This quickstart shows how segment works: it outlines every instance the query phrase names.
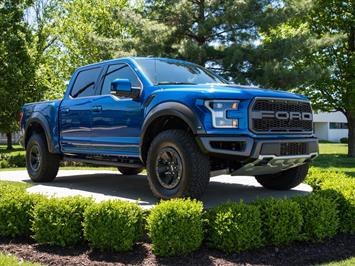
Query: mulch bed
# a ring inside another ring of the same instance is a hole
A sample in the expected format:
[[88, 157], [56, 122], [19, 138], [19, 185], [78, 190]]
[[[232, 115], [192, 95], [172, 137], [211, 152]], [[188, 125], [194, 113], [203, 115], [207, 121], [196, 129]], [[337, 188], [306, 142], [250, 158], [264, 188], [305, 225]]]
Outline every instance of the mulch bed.
[[311, 265], [333, 261], [337, 261], [349, 258], [355, 256], [355, 235], [349, 235], [339, 235], [322, 243], [308, 243], [298, 242], [286, 247], [277, 248], [275, 247], [266, 247], [250, 251], [243, 252], [236, 254], [226, 254], [222, 252], [208, 248], [204, 246], [198, 251], [194, 252], [188, 256], [163, 258], [155, 256], [151, 250], [151, 245], [147, 243], [141, 243], [135, 246], [134, 250], [130, 252], [114, 253], [94, 251], [85, 245], [68, 248], [53, 247], [46, 245], [40, 245], [29, 239], [16, 239], [0, 238], [0, 252], [10, 253], [29, 261], [38, 262], [48, 265], [118, 265], [126, 264], [143, 265], [201, 265]]

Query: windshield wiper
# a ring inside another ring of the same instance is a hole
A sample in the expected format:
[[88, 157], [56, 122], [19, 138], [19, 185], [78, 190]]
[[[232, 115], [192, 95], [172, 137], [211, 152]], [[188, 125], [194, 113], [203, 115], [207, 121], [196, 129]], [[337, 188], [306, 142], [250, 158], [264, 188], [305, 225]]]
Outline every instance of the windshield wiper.
[[184, 82], [172, 82], [164, 81], [162, 82], [158, 82], [157, 85], [195, 85], [198, 83]]

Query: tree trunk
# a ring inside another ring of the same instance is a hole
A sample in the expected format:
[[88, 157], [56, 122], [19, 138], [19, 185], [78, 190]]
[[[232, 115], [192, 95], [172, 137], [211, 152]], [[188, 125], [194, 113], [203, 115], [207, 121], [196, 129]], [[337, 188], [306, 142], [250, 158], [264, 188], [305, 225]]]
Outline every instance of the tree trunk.
[[7, 150], [11, 150], [13, 149], [12, 142], [12, 134], [10, 133], [6, 133], [7, 141]]
[[355, 114], [351, 112], [349, 112], [348, 114], [347, 112], [348, 126], [348, 156], [351, 157], [355, 157]]

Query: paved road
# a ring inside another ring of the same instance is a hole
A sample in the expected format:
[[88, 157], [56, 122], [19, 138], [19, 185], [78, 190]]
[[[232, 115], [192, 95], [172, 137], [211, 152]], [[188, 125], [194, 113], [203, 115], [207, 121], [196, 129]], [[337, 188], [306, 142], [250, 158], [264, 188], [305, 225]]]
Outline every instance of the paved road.
[[[56, 180], [50, 183], [39, 183], [33, 184], [28, 176], [26, 171], [0, 171], [0, 180], [6, 180], [32, 183], [32, 187], [28, 188], [29, 192], [46, 194], [52, 196], [61, 196], [76, 195], [91, 196], [98, 201], [109, 199], [120, 199], [139, 203], [144, 208], [150, 208], [159, 201], [153, 197], [148, 185], [147, 179], [145, 175], [128, 176], [121, 175], [119, 172], [98, 170], [60, 170]], [[289, 191], [274, 191], [265, 189], [258, 184], [253, 177], [234, 177], [226, 175], [216, 177], [212, 178], [207, 190], [202, 199], [206, 208], [212, 207], [219, 203], [227, 201], [237, 201], [242, 200], [246, 202], [251, 201], [259, 197], [278, 197], [276, 198], [290, 197], [309, 194], [312, 190], [310, 186], [302, 184]]]

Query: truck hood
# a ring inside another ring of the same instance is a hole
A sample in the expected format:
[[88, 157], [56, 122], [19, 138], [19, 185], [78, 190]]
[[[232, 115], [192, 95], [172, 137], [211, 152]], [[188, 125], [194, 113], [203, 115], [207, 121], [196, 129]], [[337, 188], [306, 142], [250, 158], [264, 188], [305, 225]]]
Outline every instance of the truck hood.
[[303, 100], [308, 100], [305, 96], [299, 94], [291, 93], [286, 91], [265, 89], [256, 87], [238, 85], [220, 84], [213, 84], [209, 85], [181, 85], [157, 86], [161, 88], [157, 90], [174, 91], [182, 93], [193, 94], [199, 94], [204, 98], [217, 98], [250, 99], [256, 97], [266, 97], [283, 98], [287, 98]]

